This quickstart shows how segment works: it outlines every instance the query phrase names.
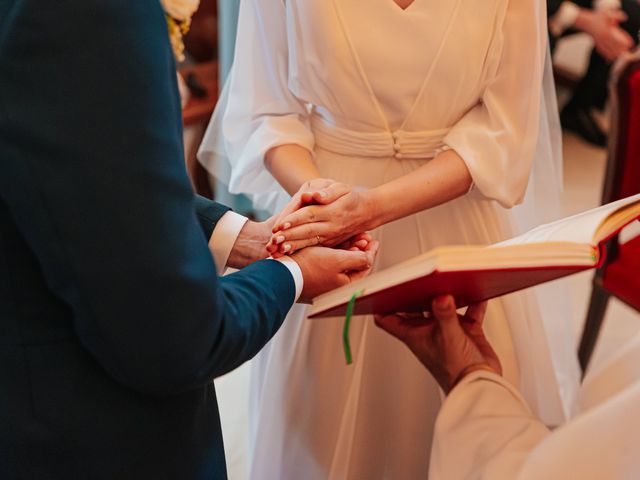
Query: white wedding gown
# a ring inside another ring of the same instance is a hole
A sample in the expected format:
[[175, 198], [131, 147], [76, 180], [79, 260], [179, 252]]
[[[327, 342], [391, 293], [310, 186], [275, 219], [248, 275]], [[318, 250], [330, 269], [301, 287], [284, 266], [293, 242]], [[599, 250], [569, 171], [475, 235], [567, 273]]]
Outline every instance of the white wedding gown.
[[[277, 211], [289, 198], [265, 168], [262, 157], [269, 148], [283, 144], [298, 144], [312, 151], [321, 175], [367, 189], [414, 171], [444, 149], [453, 148], [466, 162], [474, 181], [474, 189], [459, 199], [383, 226], [374, 232], [382, 246], [376, 268], [383, 269], [443, 244], [488, 244], [508, 238], [525, 228], [554, 217], [558, 207], [558, 167], [546, 137], [538, 136], [541, 114], [546, 119], [541, 94], [547, 33], [544, 4], [536, 0], [417, 0], [404, 11], [391, 0], [242, 0], [234, 67], [198, 156], [205, 166], [229, 184], [231, 192], [249, 194], [258, 208]], [[281, 330], [252, 363], [250, 414], [250, 478], [255, 479], [426, 479], [433, 423], [442, 399], [437, 385], [406, 347], [377, 328], [370, 317], [354, 318], [350, 332], [355, 364], [346, 366], [341, 345], [342, 319], [305, 320], [305, 307], [295, 306]], [[564, 286], [556, 284], [551, 288], [510, 295], [491, 302], [485, 327], [502, 360], [506, 377], [518, 386], [529, 403], [550, 425], [564, 422], [572, 407], [579, 379]], [[506, 209], [524, 200], [524, 206]]]

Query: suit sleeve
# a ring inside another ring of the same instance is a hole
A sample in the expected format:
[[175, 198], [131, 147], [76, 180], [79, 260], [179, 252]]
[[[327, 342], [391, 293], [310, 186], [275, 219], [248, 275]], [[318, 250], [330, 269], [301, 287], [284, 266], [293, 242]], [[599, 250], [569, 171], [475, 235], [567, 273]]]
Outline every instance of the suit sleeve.
[[195, 209], [198, 220], [207, 241], [211, 238], [217, 224], [226, 213], [231, 210], [230, 208], [208, 199], [199, 195], [195, 195]]
[[295, 288], [291, 274], [280, 262], [264, 261], [219, 281], [202, 227], [211, 228], [223, 210], [217, 205], [198, 208], [184, 169], [180, 104], [177, 92], [175, 68], [163, 13], [157, 0], [76, 1], [42, 2], [34, 0], [11, 0], [0, 5], [0, 154], [3, 164], [0, 193], [38, 259], [50, 288], [69, 306], [73, 316], [73, 327], [80, 341], [111, 376], [131, 388], [154, 394], [172, 394], [202, 385], [253, 356], [276, 331], [294, 300]]

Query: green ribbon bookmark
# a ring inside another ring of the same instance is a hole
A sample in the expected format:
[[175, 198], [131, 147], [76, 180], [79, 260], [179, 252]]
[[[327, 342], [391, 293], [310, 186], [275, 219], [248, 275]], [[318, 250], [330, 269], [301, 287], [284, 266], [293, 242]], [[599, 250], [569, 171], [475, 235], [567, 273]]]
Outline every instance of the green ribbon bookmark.
[[349, 333], [350, 323], [357, 298], [363, 294], [364, 290], [361, 290], [354, 293], [347, 305], [344, 324], [343, 333], [343, 346], [346, 362], [348, 366], [353, 363], [351, 350], [349, 338]]

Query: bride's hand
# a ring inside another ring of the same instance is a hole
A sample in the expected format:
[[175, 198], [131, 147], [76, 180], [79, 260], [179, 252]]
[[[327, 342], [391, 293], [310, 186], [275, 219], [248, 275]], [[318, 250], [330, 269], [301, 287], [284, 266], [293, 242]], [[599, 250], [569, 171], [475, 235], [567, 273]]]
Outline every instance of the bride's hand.
[[375, 218], [373, 203], [367, 192], [359, 192], [351, 190], [345, 193], [341, 184], [333, 184], [325, 189], [323, 193], [313, 197], [317, 204], [310, 205], [303, 207], [277, 222], [274, 231], [271, 244], [278, 247], [276, 252], [271, 252], [274, 257], [292, 253], [303, 248], [316, 245], [331, 246], [336, 246], [346, 241], [358, 233], [369, 230], [372, 225], [371, 219]]
[[[345, 184], [340, 183], [330, 179], [318, 178], [304, 183], [281, 212], [274, 217], [274, 224], [277, 226], [285, 223], [284, 219], [294, 212], [307, 205], [315, 203], [320, 204], [324, 204], [329, 203], [339, 198], [350, 191], [351, 187]], [[266, 247], [269, 254], [277, 254], [278, 246], [274, 241], [270, 241]], [[273, 228], [274, 235], [279, 229]]]

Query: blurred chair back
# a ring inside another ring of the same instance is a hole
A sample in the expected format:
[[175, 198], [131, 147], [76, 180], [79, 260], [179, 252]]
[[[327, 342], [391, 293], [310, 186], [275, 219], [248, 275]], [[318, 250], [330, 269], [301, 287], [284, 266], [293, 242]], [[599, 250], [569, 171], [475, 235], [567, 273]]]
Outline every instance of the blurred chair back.
[[190, 31], [184, 38], [185, 46], [189, 58], [193, 63], [181, 66], [179, 70], [191, 92], [190, 98], [187, 104], [183, 109], [183, 118], [185, 137], [185, 156], [187, 169], [195, 192], [207, 197], [214, 197], [207, 173], [197, 160], [197, 151], [218, 99], [219, 88], [218, 75], [218, 27], [217, 4], [216, 0], [201, 0], [198, 9], [192, 18]]
[[[602, 199], [603, 204], [640, 193], [640, 49], [619, 59], [612, 70], [610, 82], [611, 123], [609, 137], [607, 169]], [[640, 235], [623, 244], [618, 241], [620, 237], [616, 236], [607, 242], [607, 256], [602, 266], [594, 275], [592, 294], [578, 353], [583, 375], [588, 365], [597, 341], [609, 299], [612, 295], [640, 312]]]
[[610, 83], [610, 99], [612, 108], [607, 170], [603, 192], [603, 204], [640, 193], [640, 49], [634, 53], [620, 60], [613, 69]]

